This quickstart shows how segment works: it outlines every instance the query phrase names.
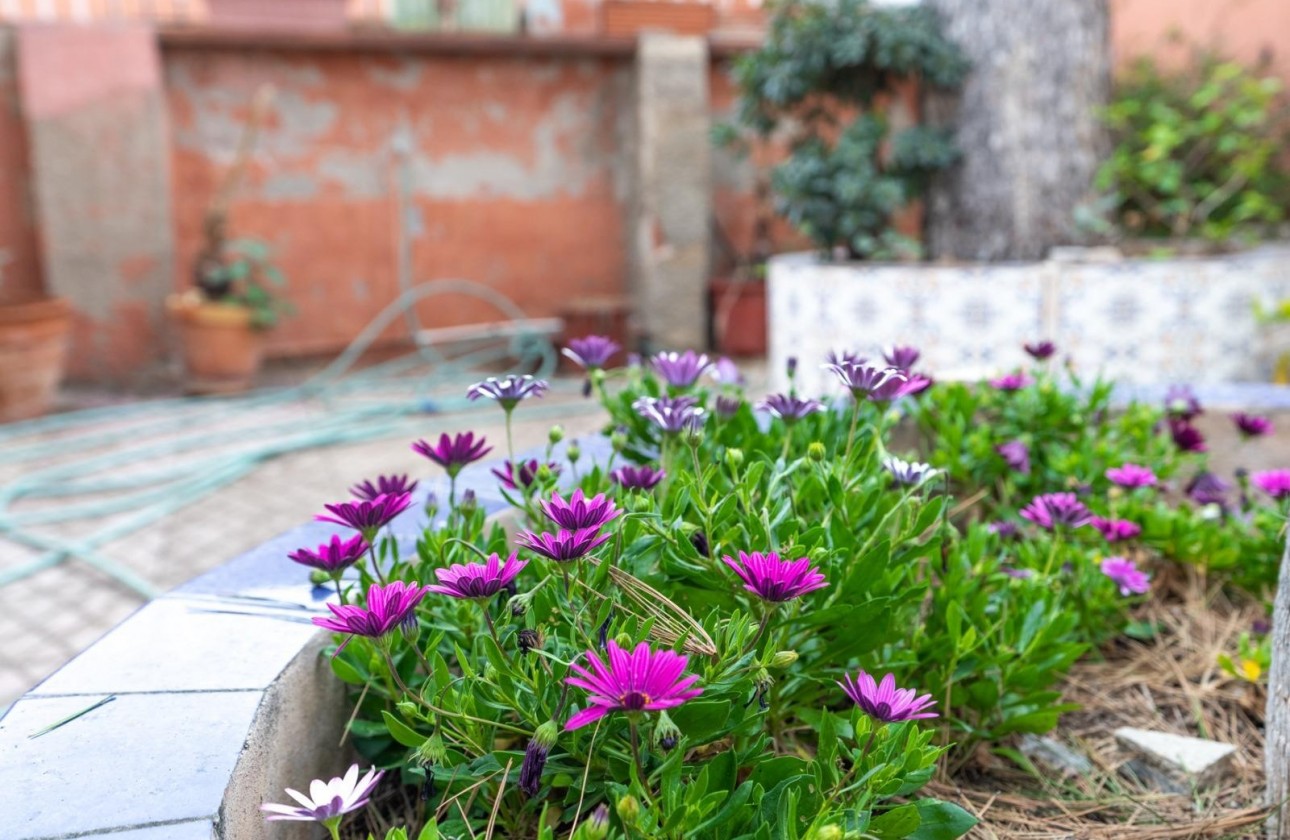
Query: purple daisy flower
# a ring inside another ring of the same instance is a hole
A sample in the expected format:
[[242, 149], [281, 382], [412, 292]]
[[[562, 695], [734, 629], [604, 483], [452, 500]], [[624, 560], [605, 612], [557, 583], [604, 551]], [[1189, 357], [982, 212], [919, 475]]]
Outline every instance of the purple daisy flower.
[[1034, 574], [1033, 570], [1008, 566], [1001, 566], [1001, 572], [1011, 578], [1021, 580], [1026, 580], [1032, 578]]
[[1185, 421], [1190, 421], [1203, 412], [1203, 408], [1193, 390], [1188, 385], [1174, 385], [1169, 388], [1165, 397], [1165, 410], [1171, 417]]
[[841, 361], [825, 365], [851, 393], [855, 399], [867, 398], [877, 401], [888, 401], [900, 395], [901, 389], [908, 384], [908, 376], [894, 368]]
[[830, 350], [826, 356], [826, 363], [823, 367], [830, 368], [835, 366], [852, 365], [857, 366], [866, 364], [867, 359], [852, 351], [834, 351]]
[[1211, 472], [1202, 472], [1194, 477], [1188, 484], [1186, 488], [1186, 495], [1195, 503], [1201, 505], [1217, 504], [1225, 507], [1227, 493], [1232, 486]]
[[345, 541], [338, 535], [333, 535], [329, 542], [321, 544], [314, 549], [300, 548], [287, 555], [292, 561], [336, 575], [356, 562], [368, 551], [369, 545], [361, 533]]
[[890, 723], [938, 717], [937, 713], [927, 710], [936, 703], [930, 694], [917, 695], [915, 690], [897, 688], [893, 674], [886, 674], [878, 684], [865, 670], [860, 670], [854, 679], [848, 674], [838, 684], [863, 712], [877, 722]]
[[726, 394], [721, 394], [716, 397], [714, 406], [716, 414], [721, 417], [726, 418], [734, 416], [742, 405], [743, 401], [740, 397]]
[[995, 450], [1011, 469], [1023, 475], [1029, 475], [1031, 470], [1029, 445], [1020, 440], [1014, 440], [996, 446]]
[[1175, 445], [1183, 452], [1201, 453], [1207, 451], [1207, 446], [1201, 432], [1185, 419], [1171, 419], [1168, 424], [1171, 436]]
[[904, 487], [914, 487], [919, 486], [939, 473], [940, 471], [925, 463], [907, 461], [893, 456], [888, 456], [882, 460], [882, 465], [891, 476], [895, 484]]
[[[535, 483], [541, 464], [537, 459], [531, 459], [526, 461], [520, 461], [514, 464], [508, 460], [503, 461], [502, 466], [490, 470], [499, 480], [504, 487], [513, 490], [527, 489]], [[558, 475], [561, 471], [561, 465], [550, 461], [546, 466], [552, 475]]]
[[559, 562], [567, 562], [580, 559], [609, 540], [612, 535], [600, 533], [598, 528], [587, 528], [575, 531], [561, 530], [555, 534], [547, 533], [521, 532], [516, 539], [517, 543], [540, 555]]
[[1142, 527], [1136, 523], [1128, 520], [1115, 520], [1094, 516], [1090, 521], [1091, 525], [1099, 531], [1109, 543], [1121, 542], [1138, 537], [1142, 531]]
[[901, 389], [901, 394], [905, 396], [915, 396], [924, 392], [930, 388], [934, 383], [934, 379], [928, 375], [920, 373], [909, 373], [907, 383]]
[[1261, 437], [1270, 434], [1274, 431], [1272, 421], [1267, 417], [1240, 412], [1232, 415], [1232, 421], [1243, 438]]
[[449, 475], [455, 477], [464, 466], [479, 460], [492, 451], [492, 447], [486, 446], [486, 439], [482, 436], [476, 438], [473, 432], [457, 433], [451, 437], [447, 434], [441, 434], [437, 444], [432, 444], [424, 440], [417, 440], [411, 446], [412, 450], [432, 461], [446, 470]]
[[911, 346], [892, 345], [882, 349], [882, 355], [889, 366], [908, 373], [920, 358], [921, 354], [918, 348]]
[[353, 764], [343, 777], [334, 777], [329, 781], [315, 780], [311, 783], [308, 796], [291, 788], [286, 788], [286, 792], [298, 805], [265, 804], [260, 807], [266, 814], [265, 821], [310, 821], [324, 824], [334, 833], [342, 817], [365, 806], [384, 773], [373, 767], [360, 779], [358, 764]]
[[547, 381], [535, 379], [532, 375], [509, 375], [502, 378], [490, 377], [471, 386], [467, 391], [467, 398], [472, 401], [484, 398], [495, 400], [508, 414], [521, 401], [530, 397], [541, 398], [549, 388]]
[[314, 518], [318, 521], [331, 523], [349, 527], [360, 532], [370, 541], [377, 532], [410, 506], [411, 502], [411, 493], [396, 494], [382, 494], [373, 499], [353, 501], [323, 505], [330, 514], [319, 514]]
[[684, 674], [689, 657], [667, 650], [654, 651], [643, 641], [631, 653], [623, 650], [611, 639], [606, 645], [607, 661], [602, 661], [596, 651], [588, 650], [585, 654], [591, 670], [575, 662], [570, 666], [576, 675], [565, 678], [567, 684], [589, 691], [589, 706], [573, 716], [565, 723], [565, 730], [573, 730], [593, 722], [612, 712], [621, 711], [630, 714], [674, 708], [701, 694], [703, 689], [692, 687], [698, 676]]
[[561, 352], [564, 356], [588, 371], [600, 369], [606, 367], [611, 358], [622, 349], [620, 345], [608, 337], [599, 335], [589, 335], [584, 337], [571, 339], [568, 344]]
[[738, 560], [726, 555], [722, 560], [743, 579], [745, 589], [754, 593], [764, 600], [777, 603], [790, 601], [828, 585], [824, 575], [812, 567], [810, 558], [804, 557], [794, 560], [784, 560], [775, 552], [755, 552], [747, 553], [739, 551]]
[[416, 606], [430, 589], [413, 582], [393, 581], [386, 585], [374, 584], [367, 591], [366, 606], [325, 604], [334, 616], [312, 618], [313, 624], [338, 633], [350, 634], [348, 639], [336, 650], [337, 654], [356, 634], [378, 640], [406, 621], [414, 620]]
[[691, 350], [687, 350], [682, 353], [672, 352], [658, 352], [651, 359], [651, 363], [654, 368], [672, 388], [687, 388], [695, 384], [699, 377], [715, 363], [705, 354], [698, 354]]
[[598, 494], [590, 499], [586, 498], [581, 489], [577, 489], [566, 502], [559, 494], [553, 492], [550, 501], [541, 500], [540, 505], [547, 518], [563, 529], [573, 531], [589, 528], [599, 528], [621, 515], [613, 500], [602, 494]]
[[997, 390], [1005, 392], [1016, 392], [1029, 386], [1033, 381], [1025, 372], [1017, 371], [997, 378], [991, 379], [989, 384]]
[[519, 560], [514, 552], [503, 562], [497, 553], [492, 553], [485, 563], [454, 564], [447, 568], [439, 568], [434, 571], [439, 583], [427, 587], [428, 591], [464, 600], [484, 600], [492, 597], [505, 588], [514, 580], [527, 564], [528, 560]]
[[622, 466], [612, 471], [609, 475], [612, 482], [627, 490], [650, 490], [659, 484], [665, 476], [665, 471], [646, 465], [641, 466]]
[[1015, 522], [1004, 520], [998, 520], [987, 524], [987, 530], [1005, 540], [1020, 538], [1021, 533], [1019, 527]]
[[1021, 510], [1020, 515], [1043, 528], [1051, 531], [1061, 527], [1077, 528], [1088, 524], [1091, 520], [1091, 515], [1087, 508], [1073, 492], [1043, 494], [1035, 497], [1030, 504]]
[[1159, 481], [1152, 470], [1146, 467], [1131, 463], [1127, 463], [1117, 468], [1110, 468], [1105, 471], [1105, 476], [1116, 485], [1129, 489], [1154, 486]]
[[709, 370], [709, 374], [717, 384], [727, 386], [741, 386], [745, 384], [746, 380], [736, 364], [732, 359], [723, 356], [719, 358]]
[[1150, 576], [1138, 569], [1133, 561], [1118, 556], [1104, 558], [1100, 565], [1101, 571], [1117, 585], [1122, 596], [1147, 593], [1150, 587]]
[[823, 410], [823, 405], [820, 401], [813, 399], [802, 399], [793, 394], [775, 394], [769, 396], [757, 403], [755, 407], [759, 411], [765, 412], [784, 421], [787, 425], [791, 425], [809, 415]]
[[1023, 344], [1023, 348], [1027, 354], [1037, 361], [1047, 360], [1054, 355], [1056, 348], [1052, 341], [1045, 340], [1037, 342]]
[[375, 481], [365, 480], [350, 487], [350, 493], [357, 499], [370, 501], [383, 494], [390, 495], [397, 495], [413, 492], [419, 482], [410, 480], [407, 474], [401, 475], [380, 475]]
[[642, 396], [632, 403], [632, 407], [639, 415], [655, 424], [665, 433], [672, 434], [695, 430], [703, 426], [706, 411], [697, 405], [697, 399], [688, 396], [670, 397], [654, 397]]
[[1282, 469], [1271, 470], [1253, 473], [1250, 478], [1253, 484], [1270, 497], [1278, 501], [1282, 500], [1290, 496], [1290, 470]]

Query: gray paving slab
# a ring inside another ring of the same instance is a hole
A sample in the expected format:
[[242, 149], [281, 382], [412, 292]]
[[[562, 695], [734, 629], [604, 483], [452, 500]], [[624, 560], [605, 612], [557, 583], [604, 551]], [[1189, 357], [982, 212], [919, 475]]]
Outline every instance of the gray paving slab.
[[29, 737], [38, 730], [87, 707], [90, 697], [27, 698], [16, 702], [0, 722], [0, 791], [63, 790], [64, 797], [7, 797], [0, 818], [0, 835], [9, 840], [52, 838], [167, 822], [179, 822], [212, 817], [218, 810], [243, 739], [262, 695], [259, 691], [238, 692], [124, 695], [38, 738]]

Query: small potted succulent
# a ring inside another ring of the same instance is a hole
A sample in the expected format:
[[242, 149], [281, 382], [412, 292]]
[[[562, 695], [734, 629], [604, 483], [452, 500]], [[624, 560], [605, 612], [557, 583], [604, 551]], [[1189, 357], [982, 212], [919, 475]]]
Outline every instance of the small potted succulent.
[[[208, 222], [208, 246], [197, 259], [194, 288], [170, 298], [168, 308], [177, 328], [188, 393], [201, 394], [230, 393], [245, 390], [251, 383], [262, 362], [264, 332], [276, 325], [281, 316], [292, 311], [291, 306], [279, 293], [286, 280], [273, 261], [270, 247], [257, 239], [242, 239], [224, 243], [221, 217], [212, 217]], [[210, 230], [212, 221], [220, 230]]]

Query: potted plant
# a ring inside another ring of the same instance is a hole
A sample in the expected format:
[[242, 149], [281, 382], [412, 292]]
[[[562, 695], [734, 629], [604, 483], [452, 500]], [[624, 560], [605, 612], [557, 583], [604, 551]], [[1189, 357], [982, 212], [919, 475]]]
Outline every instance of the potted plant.
[[39, 417], [48, 410], [61, 382], [66, 361], [71, 312], [67, 300], [59, 297], [25, 296], [10, 301], [0, 298], [0, 423]]
[[766, 284], [766, 265], [773, 251], [770, 230], [768, 187], [764, 179], [759, 179], [755, 191], [756, 207], [751, 252], [741, 253], [717, 226], [718, 239], [726, 256], [725, 265], [715, 270], [709, 285], [711, 342], [721, 353], [731, 356], [760, 357], [766, 354], [768, 347]]
[[273, 327], [281, 316], [291, 311], [291, 305], [277, 292], [285, 283], [285, 278], [272, 260], [270, 247], [257, 239], [240, 239], [224, 244], [221, 231], [209, 231], [210, 224], [221, 216], [208, 220], [208, 240], [217, 243], [198, 257], [194, 289], [169, 298], [168, 309], [177, 327], [188, 392], [198, 394], [230, 393], [246, 390], [259, 369], [262, 360], [264, 332]]

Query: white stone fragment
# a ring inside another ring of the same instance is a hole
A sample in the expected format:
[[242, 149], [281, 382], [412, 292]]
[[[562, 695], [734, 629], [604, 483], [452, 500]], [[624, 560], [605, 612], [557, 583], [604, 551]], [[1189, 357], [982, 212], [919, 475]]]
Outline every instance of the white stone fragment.
[[1045, 769], [1065, 775], [1082, 775], [1093, 771], [1092, 762], [1085, 756], [1071, 749], [1064, 744], [1050, 737], [1042, 737], [1027, 733], [1020, 740], [1018, 748], [1031, 762]]
[[1230, 769], [1236, 749], [1233, 745], [1209, 740], [1129, 727], [1116, 729], [1114, 736], [1122, 748], [1165, 772], [1182, 777], [1198, 787], [1209, 785], [1217, 781]]

